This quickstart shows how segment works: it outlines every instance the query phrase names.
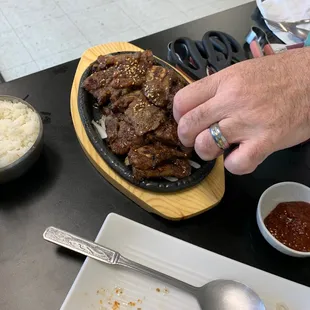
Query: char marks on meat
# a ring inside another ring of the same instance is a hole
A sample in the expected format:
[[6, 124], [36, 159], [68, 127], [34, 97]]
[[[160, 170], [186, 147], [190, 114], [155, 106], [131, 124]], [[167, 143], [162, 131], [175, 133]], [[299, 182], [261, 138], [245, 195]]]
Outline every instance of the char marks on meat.
[[188, 156], [182, 152], [175, 148], [167, 146], [157, 142], [156, 144], [150, 145], [146, 145], [136, 149], [132, 148], [128, 154], [129, 163], [135, 167], [142, 170], [153, 169], [157, 167], [160, 164], [166, 161], [171, 161], [177, 158], [185, 158]]
[[125, 111], [132, 102], [141, 102], [146, 101], [146, 99], [141, 90], [135, 90], [137, 91], [133, 91], [122, 96], [117, 100], [113, 102], [111, 99], [111, 103], [112, 102], [111, 108], [113, 112], [125, 112]]
[[97, 88], [99, 89], [91, 90], [90, 91], [90, 92], [97, 100], [98, 105], [101, 105], [107, 102], [111, 94], [111, 89], [107, 88]]
[[143, 145], [143, 138], [136, 135], [133, 126], [128, 123], [120, 116], [118, 117], [114, 115], [109, 115], [106, 119], [106, 125], [107, 137], [108, 135], [107, 141], [113, 153], [120, 155], [124, 155], [128, 153], [133, 146], [135, 148]]
[[115, 102], [123, 96], [127, 95], [128, 94], [132, 91], [130, 88], [126, 88], [122, 89], [113, 89], [113, 92], [112, 90], [110, 100], [113, 104]]
[[185, 86], [181, 81], [176, 73], [172, 70], [159, 66], [153, 66], [147, 73], [146, 77], [146, 81], [143, 86], [144, 93], [150, 102], [157, 106], [162, 107], [166, 107], [169, 103], [171, 106], [174, 96], [178, 90]]
[[180, 146], [181, 148], [181, 144], [178, 138], [177, 129], [177, 124], [174, 119], [170, 118], [162, 124], [154, 131], [148, 134], [147, 138], [150, 143], [155, 143], [153, 142], [159, 141], [165, 144], [172, 146]]
[[150, 50], [142, 53], [140, 52], [129, 54], [123, 54], [112, 56], [113, 55], [99, 56], [92, 69], [93, 73], [85, 79], [83, 86], [87, 91], [91, 92], [98, 101], [99, 105], [107, 102], [113, 94], [113, 90], [127, 89], [126, 92], [128, 92], [128, 88], [131, 88], [141, 86], [145, 79], [147, 70], [151, 68], [153, 63], [153, 56]]
[[139, 169], [133, 166], [133, 172], [137, 180], [141, 180], [145, 179], [161, 177], [175, 177], [179, 179], [183, 178], [190, 175], [191, 173], [191, 167], [187, 159], [177, 159], [172, 163], [164, 164], [152, 169], [145, 170]]
[[83, 83], [83, 87], [88, 91], [95, 90], [102, 87], [107, 87], [112, 80], [113, 78], [113, 71], [116, 69], [112, 67], [107, 70], [103, 70], [101, 71], [95, 72], [85, 79]]
[[90, 90], [90, 93], [97, 99], [98, 105], [102, 105], [105, 104], [109, 99], [112, 103], [115, 102], [127, 94], [130, 93], [131, 90], [127, 88], [121, 89], [115, 89], [111, 87], [103, 87], [94, 90]]
[[92, 68], [93, 73], [94, 72], [103, 70], [113, 66], [114, 67], [118, 66], [119, 64], [130, 65], [137, 64], [137, 63], [141, 64], [145, 64], [147, 67], [151, 67], [153, 64], [153, 59], [154, 61], [153, 55], [151, 51], [148, 50], [143, 52], [129, 53], [122, 53], [114, 55], [100, 55], [97, 59]]
[[137, 100], [132, 102], [129, 106], [125, 112], [125, 114], [128, 120], [133, 126], [137, 135], [141, 136], [148, 132], [152, 131], [158, 128], [161, 124], [165, 122], [166, 118], [166, 114], [165, 111], [151, 104], [146, 100]]
[[139, 181], [144, 179], [166, 177], [184, 178], [192, 173], [188, 160], [191, 155], [191, 150], [184, 147], [178, 139], [177, 126], [172, 114], [173, 99], [176, 92], [186, 85], [173, 70], [156, 65], [151, 51], [140, 52], [101, 56], [100, 55], [92, 67], [92, 74], [83, 82], [83, 87], [95, 97], [103, 113], [106, 117], [107, 144], [114, 154], [127, 156], [129, 163], [132, 167], [134, 177]]

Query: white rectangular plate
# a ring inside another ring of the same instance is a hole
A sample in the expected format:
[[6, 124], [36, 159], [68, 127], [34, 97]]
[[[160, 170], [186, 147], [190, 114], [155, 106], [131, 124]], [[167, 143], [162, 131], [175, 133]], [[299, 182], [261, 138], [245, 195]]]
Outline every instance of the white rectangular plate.
[[[115, 214], [110, 214], [104, 223], [96, 239], [97, 243], [118, 251], [128, 258], [187, 282], [196, 286], [200, 286], [214, 279], [220, 278], [237, 280], [249, 286], [257, 292], [263, 300], [268, 310], [310, 310], [310, 288], [284, 279], [232, 260], [182, 241]], [[120, 310], [124, 309], [147, 310], [199, 310], [200, 308], [196, 300], [188, 294], [168, 286], [156, 280], [120, 267], [107, 265], [91, 259], [87, 258], [75, 280], [60, 310], [94, 309], [101, 310]]]

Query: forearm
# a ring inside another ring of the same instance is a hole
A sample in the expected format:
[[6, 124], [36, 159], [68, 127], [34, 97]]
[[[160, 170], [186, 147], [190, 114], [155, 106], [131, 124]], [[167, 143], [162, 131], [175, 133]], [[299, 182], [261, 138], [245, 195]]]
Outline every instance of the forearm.
[[305, 90], [304, 94], [305, 96], [305, 105], [306, 109], [305, 114], [307, 116], [308, 132], [308, 137], [310, 140], [310, 47], [304, 47], [306, 48], [302, 48], [300, 61], [305, 63], [304, 64], [303, 66], [304, 70], [304, 82], [303, 86]]
[[289, 86], [292, 90], [294, 101], [298, 105], [303, 107], [300, 111], [300, 118], [305, 118], [304, 127], [307, 139], [310, 139], [310, 47], [306, 47], [298, 49], [289, 51], [284, 54], [286, 54], [284, 60], [287, 64], [288, 71], [287, 74], [291, 77], [290, 81], [291, 85]]
[[305, 49], [304, 47], [305, 58], [306, 62], [305, 63], [306, 71], [308, 68], [308, 71], [306, 75], [306, 79], [305, 81], [308, 97], [308, 109], [307, 113], [308, 117], [309, 138], [310, 140], [310, 47], [306, 47]]

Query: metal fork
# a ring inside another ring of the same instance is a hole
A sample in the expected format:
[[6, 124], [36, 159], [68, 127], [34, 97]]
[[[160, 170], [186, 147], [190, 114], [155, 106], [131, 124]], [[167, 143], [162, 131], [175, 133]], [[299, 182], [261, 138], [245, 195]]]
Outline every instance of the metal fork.
[[264, 18], [265, 22], [266, 20], [270, 25], [275, 27], [285, 32], [289, 32], [296, 36], [297, 37], [303, 40], [306, 40], [310, 33], [310, 31], [305, 29], [299, 28], [296, 26], [304, 24], [308, 24], [310, 23], [310, 19], [305, 19], [294, 22], [278, 22]]

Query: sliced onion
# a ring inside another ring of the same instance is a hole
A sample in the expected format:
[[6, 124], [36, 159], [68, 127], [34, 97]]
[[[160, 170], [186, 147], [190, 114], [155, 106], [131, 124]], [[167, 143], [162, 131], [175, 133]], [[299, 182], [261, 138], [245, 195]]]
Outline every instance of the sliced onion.
[[174, 177], [162, 177], [168, 181], [173, 182], [179, 181], [178, 180], [178, 178]]
[[126, 166], [130, 166], [132, 164], [130, 164], [128, 156], [126, 157], [124, 162]]
[[189, 164], [194, 168], [197, 169], [201, 168], [201, 165], [198, 163], [194, 161], [190, 160], [188, 160]]
[[107, 137], [106, 129], [101, 126], [93, 120], [92, 119], [92, 124], [94, 125], [97, 130], [99, 134], [102, 139], [106, 139]]
[[103, 127], [105, 130], [106, 132], [106, 127], [105, 120], [106, 122], [106, 117], [107, 116], [103, 115], [102, 116], [99, 121], [98, 121], [102, 128]]

